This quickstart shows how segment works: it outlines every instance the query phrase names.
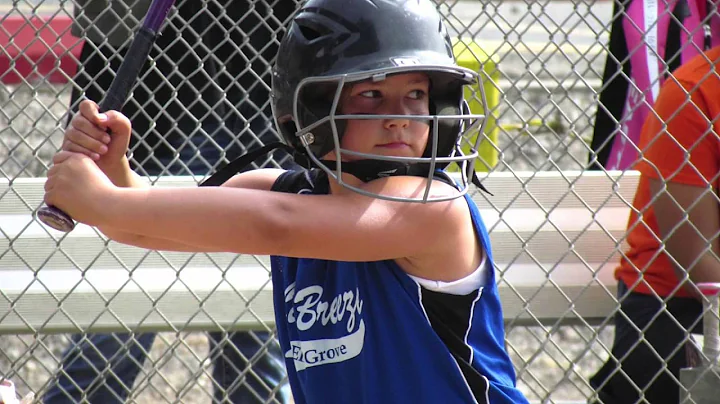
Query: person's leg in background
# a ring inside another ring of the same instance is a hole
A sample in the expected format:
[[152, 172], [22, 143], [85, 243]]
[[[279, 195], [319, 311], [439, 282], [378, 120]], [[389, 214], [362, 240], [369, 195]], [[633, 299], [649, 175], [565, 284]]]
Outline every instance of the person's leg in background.
[[601, 369], [591, 378], [590, 383], [604, 404], [626, 404], [646, 402], [657, 404], [675, 404], [679, 402], [679, 389], [678, 376], [681, 368], [687, 367], [687, 358], [697, 350], [689, 340], [688, 329], [693, 333], [702, 333], [702, 304], [694, 298], [669, 298], [664, 308], [661, 300], [653, 296], [636, 293], [628, 293], [626, 284], [618, 282], [618, 298], [621, 302], [621, 312], [615, 315], [615, 335], [610, 357]]
[[213, 403], [253, 404], [262, 403], [289, 403], [291, 395], [289, 386], [286, 382], [287, 376], [283, 356], [273, 334], [266, 332], [241, 331], [237, 332], [223, 333], [215, 332], [210, 334], [212, 363], [214, 363], [213, 376], [215, 391]]
[[47, 404], [73, 404], [82, 402], [97, 403], [125, 403], [135, 380], [154, 341], [155, 334], [147, 333], [134, 336], [126, 333], [115, 333], [111, 334], [77, 334], [72, 336], [72, 342], [63, 355], [61, 366], [43, 400]]
[[[210, 354], [213, 363], [214, 403], [254, 404], [263, 403], [289, 403], [291, 394], [286, 372], [284, 358], [274, 334], [263, 331], [238, 331], [236, 332], [209, 332]], [[226, 128], [219, 128], [215, 133], [215, 143], [228, 144], [237, 137]], [[204, 160], [215, 161], [219, 156], [213, 157], [217, 152], [213, 146], [202, 147]], [[205, 174], [206, 163], [197, 159], [190, 166], [196, 174]], [[267, 121], [254, 120], [254, 125], [263, 125], [259, 127], [250, 126], [254, 133], [262, 133], [266, 128]], [[281, 159], [283, 168], [291, 168], [293, 164], [290, 158]], [[250, 165], [245, 171], [253, 169]], [[259, 162], [265, 158], [260, 156]]]
[[[222, 111], [226, 127], [230, 129], [230, 138], [217, 136], [213, 139], [224, 146], [227, 160], [231, 160], [263, 145], [280, 140], [274, 126], [270, 104], [271, 69], [284, 23], [294, 12], [298, 4], [292, 0], [278, 0], [270, 7], [266, 1], [252, 2], [246, 0], [217, 0], [208, 4], [216, 20], [206, 34], [206, 43], [213, 46], [216, 54], [225, 56], [222, 69], [218, 69], [215, 80], [226, 93], [225, 106], [217, 110]], [[285, 368], [284, 356], [273, 334], [259, 331], [251, 332], [242, 331], [229, 333], [210, 333], [211, 345], [214, 367], [213, 378], [217, 384], [214, 402], [250, 403], [289, 402], [290, 393]], [[257, 159], [253, 167], [279, 167], [289, 169], [297, 166], [283, 149]], [[203, 155], [212, 155], [212, 146], [203, 149]]]

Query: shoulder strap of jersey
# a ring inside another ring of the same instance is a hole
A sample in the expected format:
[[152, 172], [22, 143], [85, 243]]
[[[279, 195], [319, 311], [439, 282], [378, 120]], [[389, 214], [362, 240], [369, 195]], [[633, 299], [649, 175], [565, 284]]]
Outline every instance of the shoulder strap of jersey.
[[322, 170], [316, 169], [300, 169], [296, 170], [291, 170], [283, 172], [276, 180], [270, 190], [277, 192], [313, 194], [325, 194], [329, 193], [329, 186], [326, 175]]

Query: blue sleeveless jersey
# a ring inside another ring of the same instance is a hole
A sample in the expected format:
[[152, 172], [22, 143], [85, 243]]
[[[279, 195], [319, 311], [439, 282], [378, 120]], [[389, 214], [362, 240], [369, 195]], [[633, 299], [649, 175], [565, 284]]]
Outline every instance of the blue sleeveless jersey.
[[[411, 278], [392, 260], [369, 262], [345, 262], [272, 256], [273, 293], [279, 342], [284, 353], [294, 399], [297, 404], [332, 403], [352, 404], [357, 403], [524, 403], [528, 402], [515, 387], [515, 373], [504, 346], [503, 318], [493, 270], [488, 271], [489, 278], [483, 288], [464, 296], [439, 293], [424, 288]], [[327, 179], [321, 171], [287, 172], [277, 180], [272, 190], [297, 193], [327, 193]], [[466, 196], [474, 224], [487, 256], [486, 264], [492, 269], [492, 258], [488, 235], [475, 204]]]

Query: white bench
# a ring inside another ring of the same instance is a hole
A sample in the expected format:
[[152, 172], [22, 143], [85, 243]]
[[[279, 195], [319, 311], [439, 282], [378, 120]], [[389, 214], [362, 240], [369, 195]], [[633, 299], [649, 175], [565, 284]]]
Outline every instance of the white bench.
[[[0, 334], [75, 332], [80, 331], [142, 331], [236, 329], [260, 329], [274, 324], [268, 258], [227, 254], [197, 254], [157, 252], [127, 246], [106, 240], [94, 229], [81, 225], [67, 235], [52, 230], [33, 219], [32, 210], [41, 206], [44, 178], [0, 182]], [[618, 262], [628, 216], [638, 177], [636, 172], [619, 173], [583, 172], [514, 173], [502, 172], [489, 175], [484, 182], [494, 197], [472, 190], [491, 235], [494, 255], [500, 277], [499, 287], [506, 321], [513, 324], [596, 322], [604, 321], [617, 307], [612, 270]], [[157, 182], [161, 186], [186, 186], [196, 184], [191, 177], [166, 177]]]

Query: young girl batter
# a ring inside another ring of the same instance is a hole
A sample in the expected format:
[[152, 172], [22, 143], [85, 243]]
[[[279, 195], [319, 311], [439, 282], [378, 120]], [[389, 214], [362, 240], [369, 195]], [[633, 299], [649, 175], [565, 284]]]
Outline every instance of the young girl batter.
[[[56, 155], [46, 185], [46, 202], [62, 209], [81, 222], [95, 226], [116, 241], [150, 249], [271, 255], [274, 301], [279, 340], [284, 352], [296, 403], [522, 403], [527, 401], [515, 386], [515, 373], [504, 346], [502, 312], [495, 282], [489, 238], [478, 209], [466, 193], [474, 155], [464, 156], [459, 149], [473, 119], [463, 98], [463, 87], [477, 82], [477, 74], [456, 65], [445, 26], [431, 1], [385, 1], [309, 0], [292, 21], [282, 41], [273, 73], [273, 110], [277, 125], [298, 162], [308, 167], [307, 171], [258, 170], [236, 175], [217, 187], [160, 189], [148, 187], [129, 169], [125, 155], [131, 123], [118, 112], [99, 113], [95, 104], [86, 100], [66, 132], [63, 150]], [[464, 174], [459, 185], [441, 170], [450, 163], [460, 165]]]

